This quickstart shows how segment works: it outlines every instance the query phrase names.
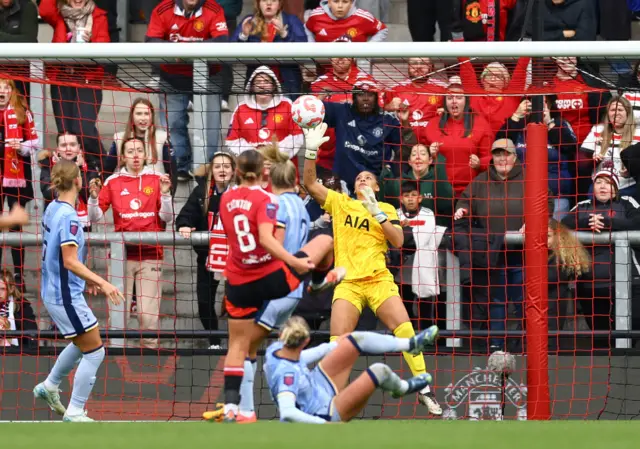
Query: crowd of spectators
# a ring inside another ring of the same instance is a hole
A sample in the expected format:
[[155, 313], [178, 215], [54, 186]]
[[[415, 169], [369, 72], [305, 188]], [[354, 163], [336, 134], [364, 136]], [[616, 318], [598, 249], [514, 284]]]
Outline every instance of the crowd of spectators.
[[[324, 101], [330, 140], [321, 147], [318, 158], [319, 182], [350, 196], [357, 174], [366, 170], [378, 177], [379, 199], [396, 206], [405, 233], [404, 244], [387, 257], [416, 328], [443, 323], [444, 281], [444, 250], [452, 251], [460, 259], [464, 326], [501, 332], [508, 326], [523, 329], [524, 259], [522, 248], [505, 246], [504, 233], [524, 231], [525, 166], [532, 156], [527, 149], [527, 125], [540, 117], [548, 129], [550, 329], [562, 329], [582, 313], [591, 329], [610, 330], [615, 317], [613, 241], [606, 245], [581, 244], [568, 230], [596, 233], [640, 229], [639, 155], [640, 64], [610, 63], [619, 76], [614, 86], [602, 84], [597, 67], [571, 57], [552, 59], [541, 73], [533, 74], [530, 58], [484, 63], [465, 58], [447, 66], [425, 57], [408, 59], [406, 79], [380, 82], [368, 62], [343, 57], [312, 67], [289, 63], [268, 66], [248, 65], [243, 77], [228, 64], [211, 64], [204, 124], [207, 163], [194, 169], [194, 150], [189, 133], [190, 105], [193, 99], [193, 66], [185, 60], [153, 66], [160, 79], [158, 105], [143, 97], [131, 101], [127, 121], [117, 129], [110, 147], [103, 144], [98, 121], [105, 86], [118, 81], [113, 66], [46, 62], [57, 135], [54, 146], [41, 148], [28, 105], [28, 85], [0, 71], [0, 113], [3, 148], [1, 200], [25, 206], [34, 196], [32, 159], [40, 166], [39, 186], [46, 205], [55, 198], [49, 187], [51, 169], [60, 158], [74, 161], [81, 167], [84, 188], [76, 209], [86, 230], [104, 221], [107, 210], [112, 209], [115, 231], [164, 231], [173, 227], [186, 239], [194, 231], [209, 231], [220, 237], [219, 198], [233, 183], [235, 155], [274, 143], [295, 162], [305, 140], [290, 116], [292, 102], [302, 93], [311, 92]], [[150, 7], [145, 42], [204, 43], [242, 42], [252, 46], [264, 42], [372, 42], [388, 39], [389, 0], [339, 0], [305, 1], [305, 14], [288, 13], [286, 0], [254, 0], [250, 14], [241, 18], [242, 0], [162, 0]], [[485, 0], [407, 0], [409, 28], [414, 41], [432, 41], [438, 27], [440, 40], [492, 41], [532, 37], [526, 0], [496, 0], [497, 13], [492, 18]], [[0, 0], [0, 42], [37, 42], [38, 16], [53, 29], [53, 43], [115, 42], [115, 12], [109, 2], [94, 0], [41, 0], [37, 6], [30, 0]], [[545, 0], [544, 37], [548, 40], [630, 39], [635, 2], [620, 0]], [[135, 312], [141, 329], [158, 330], [162, 292], [163, 247], [151, 245], [126, 245], [126, 313]], [[24, 298], [24, 247], [11, 248], [14, 275], [0, 280], [0, 329], [14, 329], [20, 318], [34, 315]], [[197, 247], [197, 308], [204, 329], [216, 330], [219, 326], [214, 306], [221, 268], [208, 247]], [[331, 226], [331, 218], [311, 198], [305, 198], [315, 232]], [[522, 342], [495, 335], [483, 340], [493, 349], [522, 350]], [[176, 209], [176, 184], [188, 182], [190, 194], [183, 208]], [[534, 112], [532, 95], [544, 95], [543, 109]], [[327, 311], [311, 308], [308, 317], [321, 317]], [[157, 338], [142, 340], [141, 345], [156, 348]], [[270, 190], [267, 161], [262, 187]], [[545, 79], [542, 87], [530, 87], [535, 76]], [[223, 123], [223, 112], [232, 112], [228, 126]], [[221, 340], [212, 336], [208, 344], [216, 348]], [[623, 12], [613, 18], [611, 9]]]

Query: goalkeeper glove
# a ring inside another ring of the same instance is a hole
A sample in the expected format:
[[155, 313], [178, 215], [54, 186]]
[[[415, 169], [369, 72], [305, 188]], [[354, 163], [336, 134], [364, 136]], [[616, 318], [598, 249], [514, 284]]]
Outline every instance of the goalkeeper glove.
[[303, 133], [304, 133], [306, 149], [305, 154], [305, 158], [311, 160], [316, 160], [319, 147], [330, 139], [325, 135], [328, 125], [324, 122], [314, 128], [303, 128]]
[[375, 194], [371, 188], [367, 186], [361, 189], [360, 192], [364, 199], [361, 201], [363, 205], [374, 218], [381, 224], [387, 221], [388, 217], [379, 207]]

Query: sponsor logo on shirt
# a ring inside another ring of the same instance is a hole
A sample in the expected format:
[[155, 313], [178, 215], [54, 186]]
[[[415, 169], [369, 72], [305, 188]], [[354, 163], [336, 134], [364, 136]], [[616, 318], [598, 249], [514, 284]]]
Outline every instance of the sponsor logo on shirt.
[[134, 210], [135, 211], [139, 210], [142, 205], [140, 200], [136, 198], [135, 198], [130, 201], [130, 209]]
[[353, 120], [347, 123], [349, 124], [346, 124], [350, 127], [354, 127], [354, 128], [356, 127], [355, 120]]
[[270, 136], [270, 132], [268, 129], [264, 128], [263, 128], [259, 130], [258, 135], [260, 139], [265, 140], [269, 138]]
[[325, 29], [324, 28], [320, 30], [318, 34], [322, 36], [327, 36], [327, 33]]
[[248, 118], [244, 123], [246, 125], [250, 124], [254, 124], [255, 123], [252, 118]]

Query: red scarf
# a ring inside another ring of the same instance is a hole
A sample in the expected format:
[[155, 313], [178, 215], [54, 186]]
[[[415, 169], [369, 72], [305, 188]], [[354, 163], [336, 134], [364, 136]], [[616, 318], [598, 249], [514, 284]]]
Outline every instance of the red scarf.
[[12, 106], [9, 104], [3, 112], [4, 116], [4, 137], [5, 143], [4, 154], [3, 177], [2, 185], [5, 187], [26, 187], [25, 171], [24, 162], [16, 150], [10, 147], [9, 143], [14, 140], [22, 141], [24, 140], [22, 127], [18, 122], [17, 116]]
[[207, 270], [213, 272], [218, 272], [222, 273], [225, 269], [229, 250], [228, 246], [227, 237], [224, 231], [219, 215], [212, 212], [208, 212], [208, 223], [210, 235], [210, 250], [207, 258], [206, 265]]

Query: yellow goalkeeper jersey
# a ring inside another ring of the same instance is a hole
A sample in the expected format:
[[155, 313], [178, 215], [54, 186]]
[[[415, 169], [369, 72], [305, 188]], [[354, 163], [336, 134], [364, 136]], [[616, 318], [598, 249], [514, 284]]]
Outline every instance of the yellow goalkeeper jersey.
[[[335, 265], [346, 268], [347, 272], [345, 280], [356, 280], [373, 277], [383, 272], [388, 272], [385, 255], [388, 249], [387, 241], [381, 226], [370, 214], [360, 201], [328, 189], [327, 197], [323, 209], [331, 215], [333, 224]], [[378, 202], [379, 207], [387, 215], [389, 222], [401, 229], [396, 209], [388, 203]]]

